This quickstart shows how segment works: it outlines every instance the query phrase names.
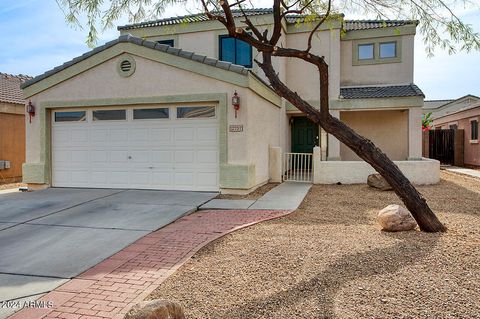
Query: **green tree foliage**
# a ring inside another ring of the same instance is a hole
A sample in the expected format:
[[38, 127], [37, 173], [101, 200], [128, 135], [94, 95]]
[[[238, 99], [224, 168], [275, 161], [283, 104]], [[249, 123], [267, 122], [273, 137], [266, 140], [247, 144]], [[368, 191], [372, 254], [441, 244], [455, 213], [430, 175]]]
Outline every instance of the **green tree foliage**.
[[[464, 23], [457, 12], [480, 10], [480, 1], [456, 0], [351, 0], [332, 0], [331, 5], [331, 18], [340, 17], [339, 13], [354, 14], [383, 20], [396, 19], [419, 20], [419, 30], [423, 37], [428, 55], [433, 55], [435, 48], [447, 50], [450, 54], [460, 51], [480, 50], [480, 35], [468, 24]], [[112, 28], [120, 17], [128, 15], [130, 22], [136, 22], [158, 18], [167, 7], [175, 5], [182, 7], [196, 8], [198, 13], [204, 11], [203, 1], [193, 0], [63, 0], [55, 0], [64, 12], [68, 23], [81, 28], [85, 25], [88, 30], [87, 43], [92, 46], [96, 43], [98, 36], [98, 29]], [[330, 2], [318, 0], [282, 0], [283, 3], [307, 15], [306, 23], [313, 21], [328, 10]], [[207, 0], [205, 3], [210, 11], [222, 11], [218, 2]], [[242, 0], [232, 4], [243, 8], [255, 6], [255, 1], [248, 1]]]

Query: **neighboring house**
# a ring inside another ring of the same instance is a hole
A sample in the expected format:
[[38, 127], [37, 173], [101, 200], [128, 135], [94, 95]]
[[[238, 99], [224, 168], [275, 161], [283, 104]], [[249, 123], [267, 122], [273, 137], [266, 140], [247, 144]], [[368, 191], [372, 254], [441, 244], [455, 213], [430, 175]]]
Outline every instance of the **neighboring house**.
[[25, 161], [25, 102], [20, 87], [22, 83], [31, 78], [24, 75], [13, 75], [0, 73], [0, 184], [5, 183], [18, 182], [22, 180], [22, 165]]
[[[119, 27], [121, 36], [26, 83], [23, 87], [25, 95], [38, 108], [38, 114], [27, 127], [27, 162], [24, 167], [24, 180], [31, 184], [73, 187], [103, 187], [220, 191], [234, 193], [245, 193], [269, 181], [280, 181], [284, 171], [293, 170], [307, 171], [313, 166], [314, 171], [303, 175], [316, 183], [363, 182], [373, 170], [350, 150], [310, 121], [294, 107], [276, 94], [268, 85], [263, 74], [253, 60], [261, 57], [249, 45], [229, 37], [223, 25], [216, 21], [209, 21], [204, 14], [165, 19]], [[421, 118], [424, 95], [413, 83], [414, 39], [417, 21], [347, 21], [326, 23], [314, 36], [312, 52], [324, 56], [329, 65], [330, 79], [331, 113], [374, 142], [401, 167], [411, 180], [418, 183], [438, 182], [437, 163], [421, 159]], [[282, 81], [314, 105], [319, 105], [319, 83], [316, 68], [298, 59], [275, 58], [274, 63]], [[304, 48], [312, 25], [303, 22], [304, 16], [287, 16], [280, 42], [285, 47]], [[252, 9], [247, 11], [253, 22], [262, 29], [271, 29], [273, 25], [272, 9]], [[231, 104], [235, 91], [240, 98], [240, 109], [236, 112]], [[306, 154], [301, 164], [294, 153]], [[235, 12], [237, 23], [241, 24], [240, 12]]]
[[435, 129], [457, 129], [464, 130], [463, 153], [463, 161], [465, 165], [480, 166], [479, 126], [480, 116], [480, 97], [472, 95], [467, 95], [455, 100], [449, 100], [442, 104], [432, 106], [432, 103], [425, 102], [424, 113], [431, 112], [433, 121], [432, 126]]

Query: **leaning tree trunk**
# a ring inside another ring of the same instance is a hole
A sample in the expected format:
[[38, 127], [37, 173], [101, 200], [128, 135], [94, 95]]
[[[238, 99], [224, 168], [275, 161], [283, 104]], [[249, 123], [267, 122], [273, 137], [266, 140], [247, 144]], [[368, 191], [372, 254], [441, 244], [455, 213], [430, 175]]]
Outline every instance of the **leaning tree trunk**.
[[305, 113], [307, 117], [315, 123], [320, 125], [328, 133], [332, 135], [355, 152], [361, 158], [371, 165], [376, 171], [382, 175], [391, 186], [396, 194], [399, 196], [418, 224], [421, 230], [427, 232], [443, 232], [447, 229], [438, 219], [427, 204], [426, 201], [399, 169], [386, 155], [369, 140], [359, 135], [352, 129], [329, 113], [328, 80], [328, 66], [321, 57], [318, 63], [315, 63], [319, 69], [320, 79], [320, 111], [314, 108], [308, 103], [299, 97], [298, 94], [292, 91], [282, 82], [279, 79], [273, 68], [271, 61], [271, 54], [263, 52], [263, 62], [259, 64], [265, 73], [275, 91], [281, 96], [287, 100], [300, 110]]

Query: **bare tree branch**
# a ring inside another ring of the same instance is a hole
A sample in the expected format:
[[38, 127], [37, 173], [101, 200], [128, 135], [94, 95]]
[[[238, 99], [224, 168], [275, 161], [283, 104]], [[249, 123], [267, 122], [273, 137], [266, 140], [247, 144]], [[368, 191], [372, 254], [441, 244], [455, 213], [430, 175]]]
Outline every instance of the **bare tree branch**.
[[317, 24], [312, 30], [309, 35], [308, 41], [307, 43], [307, 47], [306, 51], [308, 52], [311, 50], [312, 46], [312, 40], [313, 36], [318, 29], [326, 20], [329, 16], [331, 11], [332, 0], [329, 0], [326, 12]]

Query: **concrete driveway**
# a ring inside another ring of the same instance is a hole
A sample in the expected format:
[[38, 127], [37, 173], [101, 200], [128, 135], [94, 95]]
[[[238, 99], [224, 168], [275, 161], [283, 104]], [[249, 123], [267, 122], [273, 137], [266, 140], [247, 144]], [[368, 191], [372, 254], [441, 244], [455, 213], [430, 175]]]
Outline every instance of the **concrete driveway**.
[[[168, 191], [51, 188], [50, 189], [28, 193], [13, 193], [0, 195], [0, 301], [13, 300], [28, 300], [35, 299], [107, 258], [145, 235], [166, 225], [186, 214], [196, 210], [200, 206], [217, 195], [217, 193]], [[12, 312], [7, 309], [0, 309], [0, 319]]]

